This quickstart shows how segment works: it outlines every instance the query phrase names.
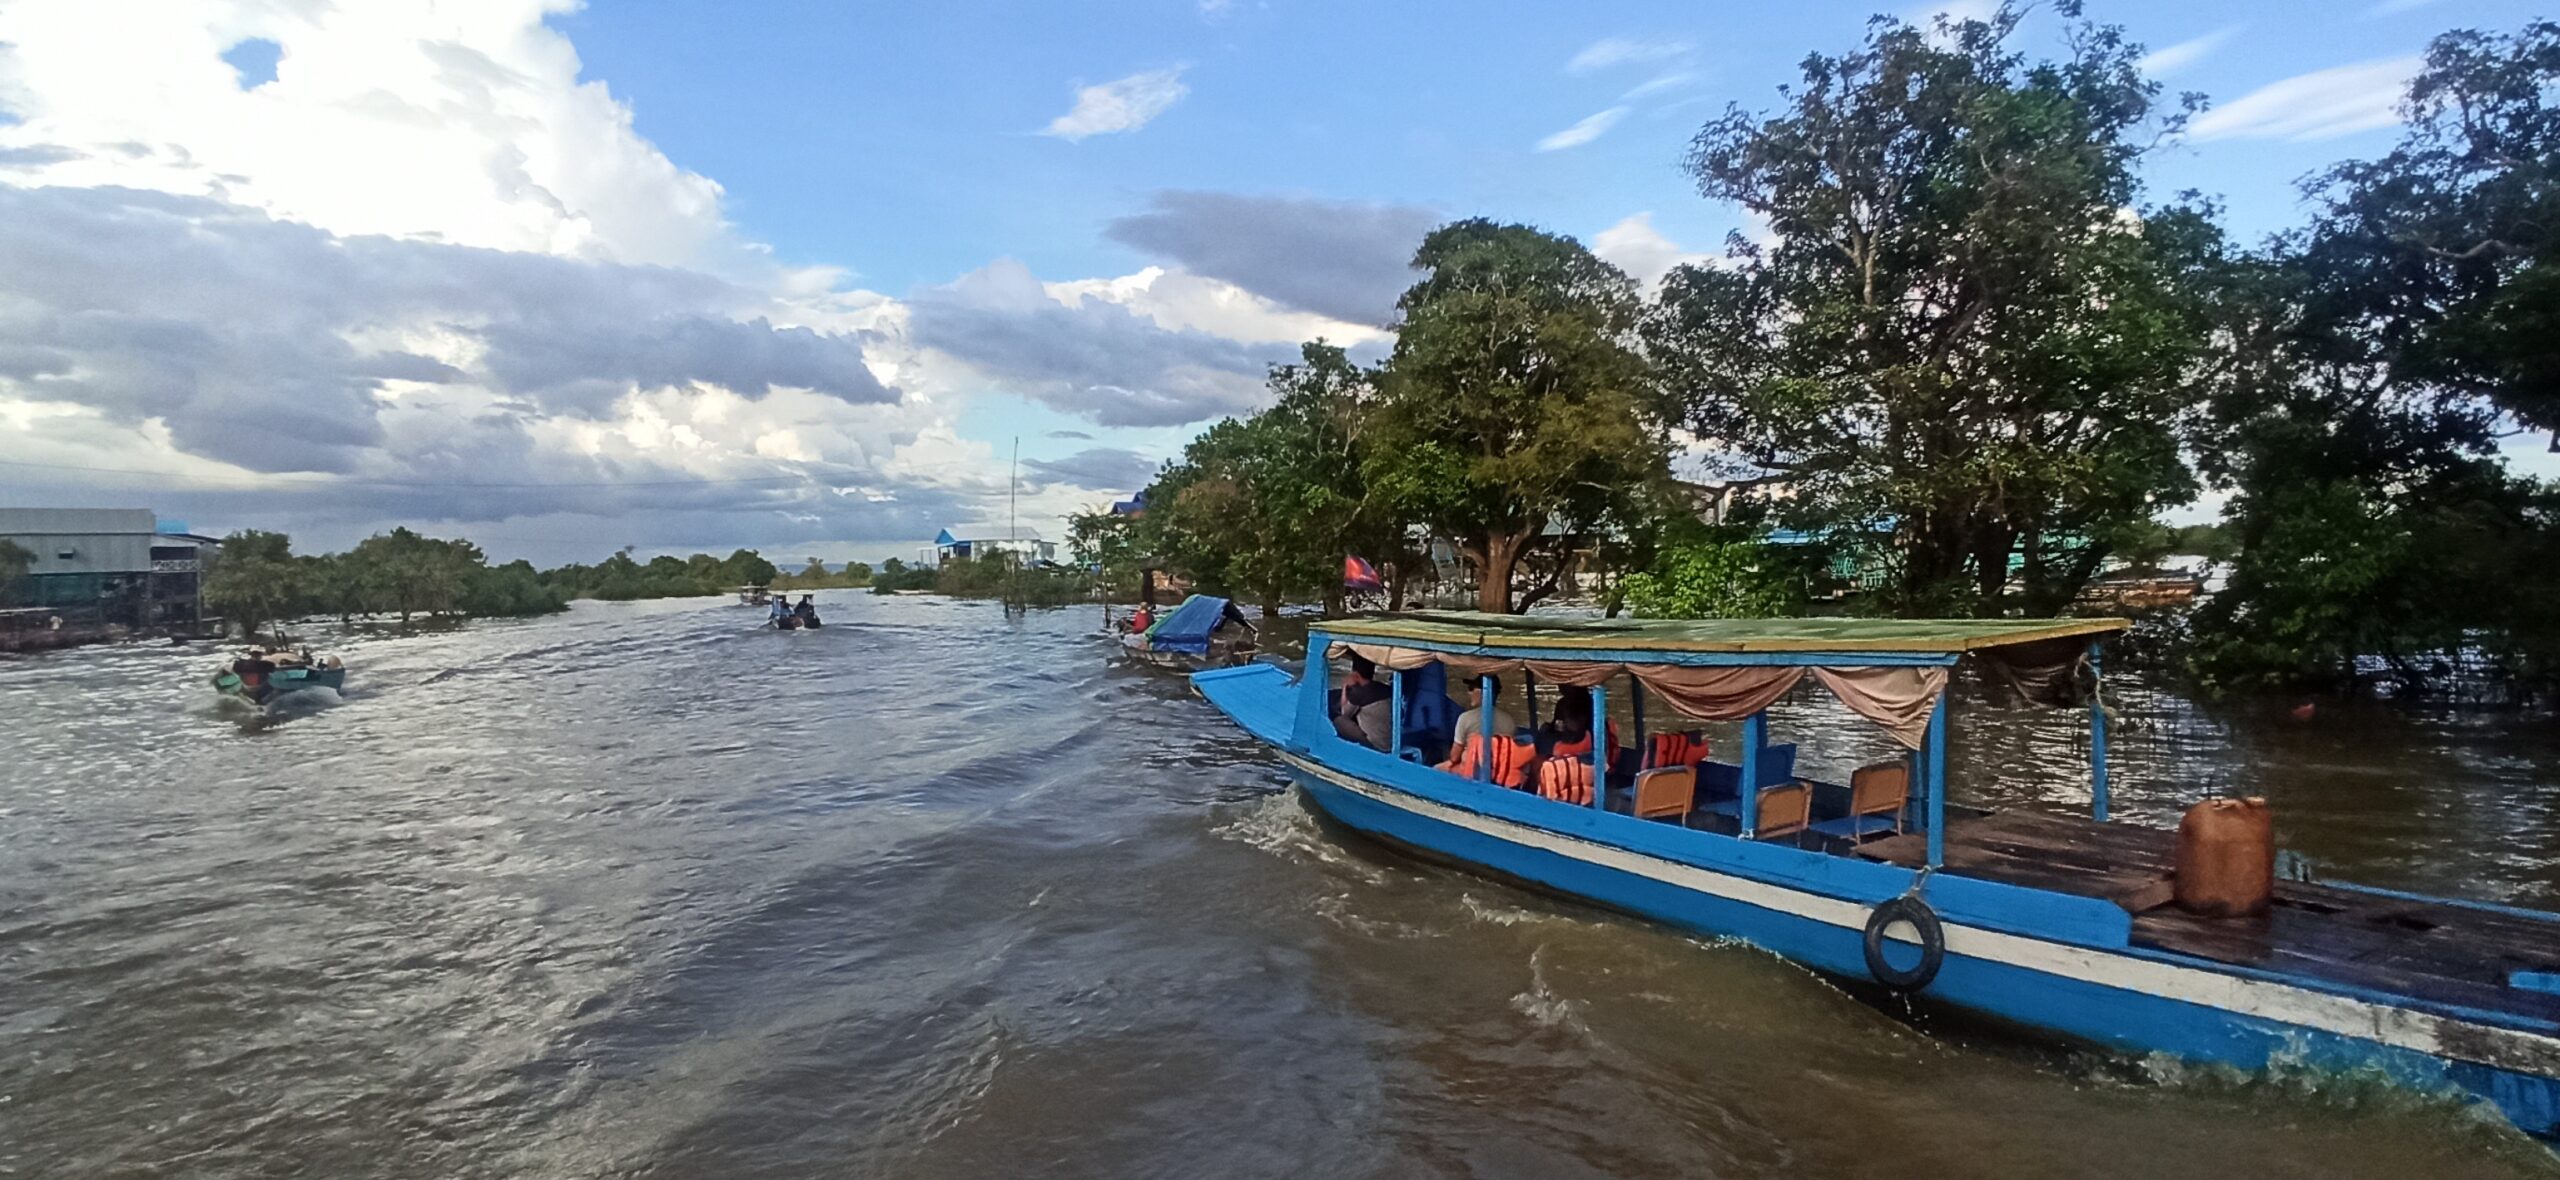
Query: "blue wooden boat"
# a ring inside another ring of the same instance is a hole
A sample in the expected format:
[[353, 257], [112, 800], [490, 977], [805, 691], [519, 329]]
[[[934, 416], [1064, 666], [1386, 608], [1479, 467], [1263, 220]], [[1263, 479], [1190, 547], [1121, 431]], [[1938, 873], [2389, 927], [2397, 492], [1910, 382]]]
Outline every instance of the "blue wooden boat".
[[1144, 629], [1119, 633], [1123, 656], [1133, 661], [1185, 671], [1228, 666], [1251, 660], [1256, 652], [1257, 631], [1228, 598], [1194, 594]]
[[[2375, 1073], [2411, 1087], [2473, 1096], [2546, 1141], [2560, 1134], [2560, 915], [2337, 883], [2278, 882], [2271, 905], [2252, 917], [2206, 917], [2171, 904], [2174, 834], [2108, 819], [2105, 710], [2090, 706], [2089, 815], [1994, 813], [1961, 808], [1947, 800], [1948, 672], [1961, 661], [1979, 662], [2010, 684], [2094, 702], [2100, 643], [2122, 620], [1750, 620], [1575, 623], [1456, 613], [1332, 622], [1312, 629], [1305, 674], [1261, 664], [1195, 673], [1194, 687], [1244, 729], [1274, 747], [1311, 803], [1345, 826], [1419, 852], [1689, 930], [1746, 940], [1878, 995], [1897, 992], [2100, 1046], [2254, 1069], [2281, 1067]], [[1606, 717], [1609, 692], [1631, 693], [1637, 741], [1613, 759], [1610, 741], [1591, 741], [1586, 796], [1506, 788], [1493, 780], [1496, 757], [1435, 768], [1415, 756], [1403, 689], [1433, 662], [1450, 678], [1501, 676], [1505, 701], [1519, 703], [1523, 682], [1588, 691], [1591, 714]], [[1809, 676], [1897, 738], [1908, 757], [1859, 772], [1858, 788], [1899, 775], [1906, 797], [1884, 813], [1838, 814], [1842, 787], [1795, 778], [1791, 746], [1770, 744], [1767, 706]], [[1648, 769], [1643, 710], [1744, 723], [1736, 759]], [[1349, 655], [1386, 670], [1396, 727], [1384, 751], [1341, 735], [1329, 714]], [[1685, 776], [1691, 793], [1667, 809], [1661, 796]]]
[[287, 664], [276, 667], [267, 677], [267, 683], [263, 690], [254, 690], [244, 684], [241, 677], [227, 668], [218, 670], [212, 678], [212, 685], [217, 693], [263, 706], [286, 694], [320, 688], [336, 691], [342, 690], [347, 670], [338, 664]]

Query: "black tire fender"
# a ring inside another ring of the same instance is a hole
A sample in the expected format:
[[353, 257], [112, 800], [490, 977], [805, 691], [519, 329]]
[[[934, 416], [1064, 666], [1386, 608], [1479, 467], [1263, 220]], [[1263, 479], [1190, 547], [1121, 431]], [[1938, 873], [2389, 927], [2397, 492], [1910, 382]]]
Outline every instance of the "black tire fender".
[[[1944, 927], [1934, 910], [1918, 897], [1905, 895], [1885, 901], [1873, 910], [1864, 928], [1864, 958], [1869, 971], [1876, 981], [1895, 991], [1908, 993], [1922, 990], [1932, 982], [1942, 966], [1945, 954]], [[1885, 956], [1886, 929], [1897, 924], [1909, 924], [1917, 934], [1922, 952], [1921, 962], [1909, 968], [1895, 967]]]

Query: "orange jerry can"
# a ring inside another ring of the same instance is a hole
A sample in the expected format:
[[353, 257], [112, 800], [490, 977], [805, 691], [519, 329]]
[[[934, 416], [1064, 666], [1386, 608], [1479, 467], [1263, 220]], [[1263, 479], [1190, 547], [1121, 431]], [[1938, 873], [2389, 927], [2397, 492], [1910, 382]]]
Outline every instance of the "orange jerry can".
[[2242, 799], [2210, 799], [2190, 806], [2179, 825], [2175, 855], [2174, 901], [2183, 910], [2210, 917], [2237, 917], [2263, 913], [2272, 900], [2275, 850], [2271, 811], [2263, 797]]

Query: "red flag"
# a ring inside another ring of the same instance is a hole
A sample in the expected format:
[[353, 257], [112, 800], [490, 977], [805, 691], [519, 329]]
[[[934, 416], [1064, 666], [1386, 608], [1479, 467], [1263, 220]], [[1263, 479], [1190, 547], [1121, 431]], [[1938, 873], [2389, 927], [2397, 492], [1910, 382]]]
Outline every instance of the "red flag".
[[1344, 587], [1349, 590], [1362, 591], [1374, 591], [1382, 588], [1382, 581], [1370, 564], [1358, 556], [1346, 556], [1344, 563]]

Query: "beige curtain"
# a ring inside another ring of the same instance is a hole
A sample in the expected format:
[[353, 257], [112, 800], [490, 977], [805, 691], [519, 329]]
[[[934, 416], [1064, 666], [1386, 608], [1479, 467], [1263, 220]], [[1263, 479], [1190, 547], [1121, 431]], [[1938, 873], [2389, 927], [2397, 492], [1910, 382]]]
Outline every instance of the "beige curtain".
[[1751, 716], [1779, 700], [1803, 678], [1806, 668], [1792, 665], [1764, 665], [1696, 667], [1651, 665], [1630, 668], [1636, 679], [1684, 715], [1703, 720], [1737, 720]]
[[1813, 667], [1812, 672], [1850, 710], [1877, 723], [1900, 744], [1915, 750], [1922, 745], [1935, 704], [1947, 686], [1948, 669], [1944, 667], [1867, 666], [1859, 667]]
[[1389, 671], [1411, 670], [1436, 661], [1448, 666], [1453, 679], [1472, 679], [1486, 675], [1515, 676], [1524, 669], [1546, 684], [1593, 687], [1623, 674], [1632, 676], [1683, 715], [1700, 720], [1738, 720], [1753, 715], [1780, 700], [1810, 671], [1852, 711], [1878, 724], [1900, 744], [1916, 750], [1922, 743], [1936, 700], [1948, 685], [1946, 667], [1879, 666], [1813, 667], [1790, 665], [1681, 666], [1473, 656], [1369, 644], [1335, 643], [1329, 653], [1334, 659], [1353, 652]]

